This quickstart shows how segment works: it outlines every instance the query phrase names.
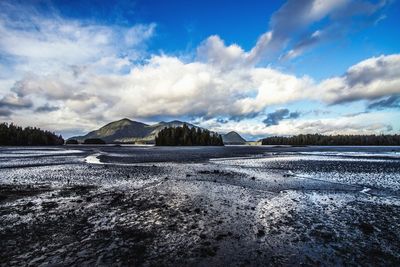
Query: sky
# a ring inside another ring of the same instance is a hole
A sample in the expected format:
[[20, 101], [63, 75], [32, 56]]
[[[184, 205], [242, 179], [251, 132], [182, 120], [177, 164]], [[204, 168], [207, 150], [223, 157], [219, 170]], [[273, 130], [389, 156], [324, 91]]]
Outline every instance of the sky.
[[272, 135], [290, 135], [310, 133], [331, 134], [400, 134], [400, 2], [395, 0], [278, 0], [272, 1], [242, 0], [228, 1], [140, 0], [136, 1], [0, 0], [0, 121], [13, 123], [23, 126], [35, 126], [60, 133], [65, 137], [82, 134], [98, 128], [107, 123], [124, 118], [150, 123], [172, 120], [183, 120], [222, 133], [236, 131], [248, 139], [253, 140]]

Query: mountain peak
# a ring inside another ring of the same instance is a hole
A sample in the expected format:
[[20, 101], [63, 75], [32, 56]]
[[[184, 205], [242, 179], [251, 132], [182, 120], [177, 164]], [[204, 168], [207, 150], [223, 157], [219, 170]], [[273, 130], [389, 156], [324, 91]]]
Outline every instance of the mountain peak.
[[133, 121], [127, 118], [124, 118], [118, 121], [127, 121], [131, 122]]
[[185, 124], [190, 127], [191, 127], [195, 126], [191, 124], [190, 123], [177, 120], [174, 120], [170, 121], [166, 121], [168, 122], [162, 121], [160, 122], [156, 125], [161, 125], [171, 127], [183, 126]]
[[246, 140], [240, 136], [237, 132], [233, 131], [231, 131], [227, 133], [223, 135], [222, 134], [223, 142], [226, 144], [245, 144], [246, 142]]
[[170, 123], [184, 123], [184, 122], [177, 120], [173, 120], [173, 121], [168, 122]]
[[147, 126], [148, 125], [141, 122], [131, 120], [127, 118], [125, 118], [109, 123], [102, 127], [117, 126], [128, 126], [136, 124], [139, 125]]
[[149, 143], [154, 143], [154, 139], [158, 132], [167, 127], [176, 127], [181, 126], [185, 124], [191, 127], [196, 127], [189, 123], [176, 120], [171, 121], [167, 122], [163, 121], [153, 125], [148, 125], [144, 123], [136, 121], [133, 121], [127, 118], [124, 118], [119, 120], [111, 122], [94, 131], [91, 132], [83, 136], [79, 136], [70, 138], [80, 140], [81, 142], [85, 139], [90, 138], [99, 138], [109, 143], [132, 143], [136, 142]]

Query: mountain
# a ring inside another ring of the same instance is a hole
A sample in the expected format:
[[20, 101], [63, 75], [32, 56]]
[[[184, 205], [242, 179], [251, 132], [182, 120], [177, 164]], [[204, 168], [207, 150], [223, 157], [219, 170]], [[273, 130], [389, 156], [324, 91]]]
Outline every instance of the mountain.
[[124, 118], [124, 119], [109, 123], [102, 127], [83, 136], [77, 136], [69, 138], [69, 140], [74, 139], [82, 143], [85, 139], [92, 138], [99, 138], [103, 140], [107, 143], [154, 143], [155, 137], [163, 128], [170, 127], [175, 127], [182, 126], [184, 123], [190, 127], [197, 127], [197, 126], [177, 120], [168, 122], [161, 122], [153, 125], [149, 125], [141, 122], [134, 121]]
[[224, 144], [230, 145], [228, 144], [235, 145], [242, 145], [246, 144], [246, 140], [240, 136], [237, 132], [232, 131], [226, 134], [222, 135], [222, 137]]

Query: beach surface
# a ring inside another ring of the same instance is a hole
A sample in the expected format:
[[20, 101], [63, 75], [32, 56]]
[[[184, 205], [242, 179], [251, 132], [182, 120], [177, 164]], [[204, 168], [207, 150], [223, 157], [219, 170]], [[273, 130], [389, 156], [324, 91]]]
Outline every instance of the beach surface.
[[56, 147], [0, 147], [0, 266], [72, 266], [92, 265], [149, 266], [247, 266], [334, 265], [399, 266], [400, 260], [400, 147], [284, 147], [262, 146], [185, 147], [121, 146], [77, 146]]

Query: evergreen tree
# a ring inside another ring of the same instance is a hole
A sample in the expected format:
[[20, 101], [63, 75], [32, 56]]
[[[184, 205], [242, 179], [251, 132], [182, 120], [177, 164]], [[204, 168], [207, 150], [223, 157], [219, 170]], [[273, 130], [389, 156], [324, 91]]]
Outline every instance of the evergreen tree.
[[222, 138], [219, 134], [213, 133], [207, 130], [203, 130], [200, 128], [196, 128], [194, 127], [190, 128], [185, 124], [181, 127], [173, 127], [165, 128], [159, 132], [155, 139], [156, 146], [212, 146], [223, 146]]
[[84, 144], [105, 144], [107, 143], [103, 140], [99, 138], [89, 138], [84, 140]]
[[74, 139], [70, 139], [66, 141], [65, 144], [76, 145], [80, 143], [76, 140]]
[[266, 138], [262, 140], [262, 145], [309, 145], [332, 146], [375, 146], [373, 145], [382, 146], [400, 146], [400, 135], [394, 134], [396, 135], [331, 135], [309, 134], [300, 134], [300, 135], [288, 137], [283, 137], [275, 136]]
[[10, 124], [4, 123], [0, 123], [0, 145], [17, 146], [24, 146], [47, 145], [60, 145], [64, 144], [64, 140], [61, 135], [58, 136], [51, 132], [42, 130], [38, 128], [34, 127], [28, 127], [24, 128], [17, 126], [12, 123]]

